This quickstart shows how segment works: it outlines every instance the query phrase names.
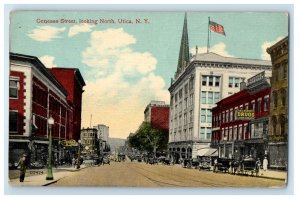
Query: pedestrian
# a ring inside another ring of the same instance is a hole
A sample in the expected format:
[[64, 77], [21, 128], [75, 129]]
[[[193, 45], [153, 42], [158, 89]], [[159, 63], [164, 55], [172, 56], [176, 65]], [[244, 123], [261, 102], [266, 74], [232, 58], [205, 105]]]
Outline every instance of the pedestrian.
[[72, 167], [76, 168], [75, 167], [75, 158], [73, 156], [72, 161]]
[[256, 162], [256, 175], [258, 175], [260, 170], [261, 163], [259, 157]]
[[20, 168], [20, 182], [24, 182], [25, 175], [27, 167], [26, 162], [26, 154], [23, 154], [23, 155], [20, 159], [18, 163], [18, 167]]
[[266, 171], [267, 171], [268, 163], [267, 157], [265, 157], [263, 161], [263, 170]]
[[216, 157], [216, 159], [214, 161], [213, 172], [216, 172], [218, 162]]

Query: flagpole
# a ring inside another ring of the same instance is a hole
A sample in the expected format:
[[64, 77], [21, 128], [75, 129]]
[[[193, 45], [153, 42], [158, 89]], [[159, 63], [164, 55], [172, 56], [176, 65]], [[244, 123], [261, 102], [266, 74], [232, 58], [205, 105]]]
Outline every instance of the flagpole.
[[210, 43], [210, 38], [209, 34], [210, 30], [210, 17], [208, 17], [208, 34], [207, 39], [208, 37], [207, 42], [207, 53], [209, 53]]

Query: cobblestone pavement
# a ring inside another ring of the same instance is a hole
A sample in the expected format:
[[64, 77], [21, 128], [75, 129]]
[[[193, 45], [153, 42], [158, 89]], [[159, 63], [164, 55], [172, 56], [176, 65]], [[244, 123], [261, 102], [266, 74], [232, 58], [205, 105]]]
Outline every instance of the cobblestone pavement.
[[136, 162], [112, 162], [111, 165], [106, 165], [98, 167], [89, 167], [73, 174], [68, 176], [66, 176], [55, 183], [54, 183], [49, 186], [114, 186], [137, 187], [282, 187], [286, 186], [285, 181], [283, 180], [253, 177], [249, 176], [239, 176], [222, 173], [214, 173], [210, 171], [201, 171], [194, 169], [189, 169], [183, 168], [177, 165], [168, 166], [166, 165], [150, 165], [143, 162], [140, 163]]

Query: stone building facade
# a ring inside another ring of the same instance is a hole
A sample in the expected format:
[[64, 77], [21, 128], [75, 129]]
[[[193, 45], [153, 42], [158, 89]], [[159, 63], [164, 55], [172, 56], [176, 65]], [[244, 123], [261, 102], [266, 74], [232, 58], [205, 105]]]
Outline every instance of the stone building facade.
[[271, 94], [271, 113], [270, 118], [271, 124], [269, 130], [269, 166], [272, 168], [286, 169], [288, 161], [288, 92], [288, 67], [289, 63], [288, 60], [289, 52], [288, 37], [281, 40], [266, 50], [271, 55], [272, 65]]

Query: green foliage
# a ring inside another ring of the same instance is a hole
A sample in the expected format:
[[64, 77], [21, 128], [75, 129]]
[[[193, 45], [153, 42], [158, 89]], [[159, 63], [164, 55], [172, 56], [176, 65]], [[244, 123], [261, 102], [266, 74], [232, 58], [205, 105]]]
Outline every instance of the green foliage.
[[166, 149], [168, 140], [168, 132], [158, 129], [152, 127], [150, 123], [146, 122], [143, 122], [139, 127], [137, 131], [133, 135], [129, 136], [129, 145], [132, 147], [137, 149], [141, 151], [144, 151], [156, 153], [157, 150], [162, 150]]

